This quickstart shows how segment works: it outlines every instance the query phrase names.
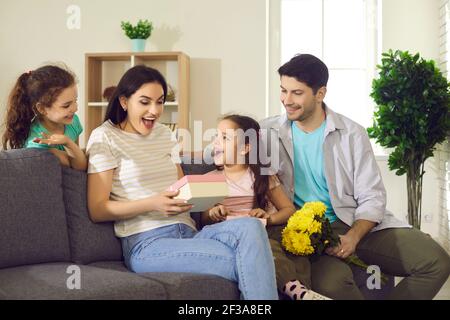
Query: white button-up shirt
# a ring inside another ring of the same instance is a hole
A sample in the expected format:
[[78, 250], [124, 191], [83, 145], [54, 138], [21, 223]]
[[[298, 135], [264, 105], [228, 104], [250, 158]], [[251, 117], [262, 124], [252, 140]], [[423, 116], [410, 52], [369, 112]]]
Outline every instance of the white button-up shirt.
[[[372, 231], [389, 228], [410, 227], [410, 225], [395, 218], [393, 214], [386, 209], [386, 193], [378, 166], [365, 128], [351, 120], [325, 107], [327, 121], [324, 134], [323, 148], [325, 173], [332, 206], [335, 213], [339, 219], [351, 227], [355, 220], [367, 220], [378, 223]], [[283, 115], [263, 119], [261, 123], [261, 136], [267, 149], [266, 154], [270, 156], [272, 169], [277, 173], [287, 195], [293, 200], [294, 196], [294, 163], [291, 122], [284, 113]]]

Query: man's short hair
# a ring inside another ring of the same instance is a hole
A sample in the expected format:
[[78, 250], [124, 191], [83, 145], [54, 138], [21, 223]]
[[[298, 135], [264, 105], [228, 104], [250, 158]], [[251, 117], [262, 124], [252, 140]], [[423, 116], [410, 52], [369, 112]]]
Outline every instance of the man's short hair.
[[318, 89], [322, 87], [327, 85], [329, 75], [327, 66], [319, 59], [313, 55], [309, 54], [298, 54], [279, 68], [278, 72], [280, 76], [286, 76], [295, 78], [297, 81], [305, 83], [312, 88], [314, 94], [316, 94]]

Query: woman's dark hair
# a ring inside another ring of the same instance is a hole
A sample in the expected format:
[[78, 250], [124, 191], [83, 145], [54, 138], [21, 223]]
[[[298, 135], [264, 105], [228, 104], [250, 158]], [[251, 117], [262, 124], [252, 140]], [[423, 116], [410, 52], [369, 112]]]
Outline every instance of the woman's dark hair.
[[[250, 144], [251, 139], [251, 135], [248, 130], [255, 132], [257, 138], [252, 141], [256, 141], [256, 145], [251, 145], [251, 152], [248, 152], [245, 156], [245, 160], [252, 172], [255, 180], [253, 186], [255, 196], [253, 206], [253, 208], [260, 208], [264, 210], [267, 209], [268, 204], [267, 195], [269, 188], [269, 175], [261, 175], [261, 168], [268, 166], [262, 164], [259, 157], [261, 145], [260, 130], [260, 126], [258, 122], [252, 118], [247, 116], [232, 114], [233, 115], [228, 115], [222, 118], [222, 120], [229, 120], [236, 124], [238, 128], [244, 131], [244, 144]], [[250, 153], [256, 154], [256, 157], [252, 157], [250, 162]], [[253, 162], [254, 158], [256, 159], [256, 163]]]
[[319, 88], [327, 85], [329, 74], [327, 66], [318, 58], [310, 54], [298, 54], [279, 68], [278, 72], [280, 76], [286, 76], [295, 78], [297, 81], [306, 83], [312, 89], [314, 94], [316, 94]]
[[75, 77], [73, 73], [64, 67], [53, 65], [46, 65], [35, 70], [24, 73], [20, 75], [13, 88], [9, 96], [7, 110], [5, 129], [2, 140], [3, 149], [15, 149], [22, 148], [28, 136], [32, 121], [39, 113], [37, 107], [37, 103], [45, 107], [51, 107], [60, 93], [65, 89], [75, 84]]
[[132, 95], [143, 85], [147, 83], [158, 83], [162, 86], [164, 94], [164, 101], [165, 103], [167, 92], [167, 84], [161, 73], [157, 70], [144, 65], [139, 65], [129, 69], [121, 78], [110, 99], [105, 116], [104, 121], [111, 120], [112, 123], [117, 124], [123, 122], [127, 116], [127, 112], [122, 109], [119, 99], [121, 97], [129, 98]]

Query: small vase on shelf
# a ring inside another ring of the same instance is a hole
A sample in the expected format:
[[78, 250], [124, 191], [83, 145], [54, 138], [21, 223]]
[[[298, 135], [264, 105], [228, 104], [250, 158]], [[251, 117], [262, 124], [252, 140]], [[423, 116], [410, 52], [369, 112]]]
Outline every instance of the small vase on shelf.
[[132, 43], [132, 51], [135, 52], [144, 52], [145, 50], [146, 43], [146, 39], [131, 39]]

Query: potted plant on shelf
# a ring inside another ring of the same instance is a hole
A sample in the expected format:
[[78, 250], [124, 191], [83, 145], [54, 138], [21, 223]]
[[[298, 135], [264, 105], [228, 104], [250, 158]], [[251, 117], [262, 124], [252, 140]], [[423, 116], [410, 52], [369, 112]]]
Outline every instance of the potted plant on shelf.
[[166, 102], [175, 102], [176, 100], [175, 92], [171, 85], [169, 84], [167, 85], [168, 87], [166, 99]]
[[374, 124], [368, 131], [369, 136], [375, 139], [381, 146], [395, 149], [389, 154], [388, 164], [390, 170], [396, 170], [397, 175], [407, 174], [408, 222], [420, 230], [421, 218], [422, 186], [425, 160], [433, 156], [436, 145], [445, 141], [450, 133], [450, 123], [449, 112], [450, 104], [449, 83], [436, 66], [434, 61], [426, 61], [418, 54], [412, 55], [408, 52], [388, 50], [390, 51], [382, 54], [382, 64], [377, 67], [380, 71], [379, 78], [373, 81], [371, 96], [377, 105], [377, 109], [374, 114]]
[[126, 36], [132, 40], [132, 48], [133, 52], [140, 52], [145, 51], [145, 47], [146, 41], [151, 35], [153, 28], [152, 22], [150, 22], [147, 20], [139, 20], [135, 27], [130, 22], [126, 21], [121, 21], [121, 27], [124, 32]]

